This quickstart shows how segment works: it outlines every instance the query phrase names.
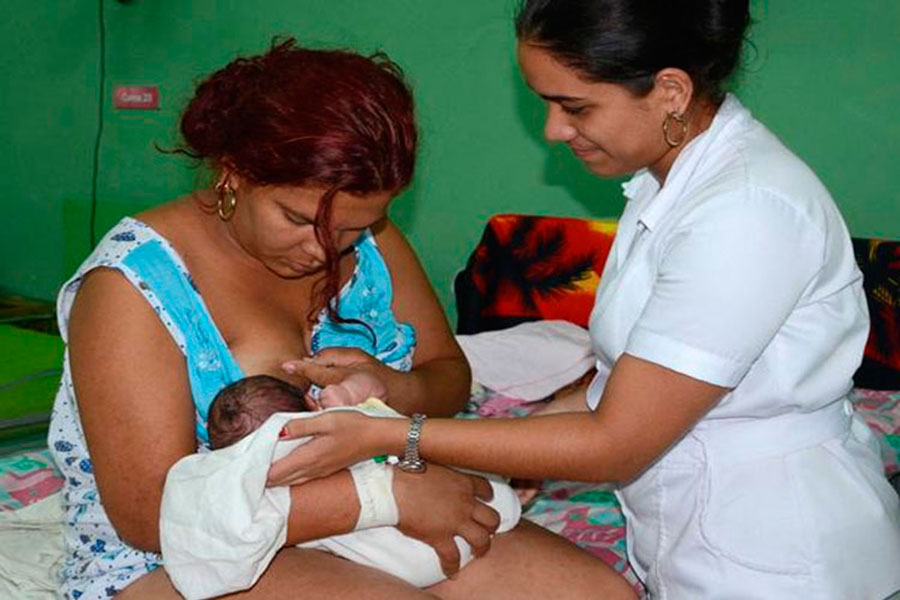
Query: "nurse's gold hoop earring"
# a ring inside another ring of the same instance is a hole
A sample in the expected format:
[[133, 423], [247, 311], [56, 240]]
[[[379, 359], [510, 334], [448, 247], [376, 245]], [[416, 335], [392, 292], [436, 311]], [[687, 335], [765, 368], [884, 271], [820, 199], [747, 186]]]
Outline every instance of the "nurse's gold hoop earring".
[[219, 218], [224, 221], [230, 220], [235, 212], [237, 202], [235, 193], [228, 183], [223, 181], [215, 187], [218, 198], [216, 207]]
[[[677, 147], [684, 143], [687, 137], [687, 123], [683, 116], [675, 112], [669, 112], [662, 125], [665, 140], [668, 145], [673, 148]], [[680, 137], [676, 139], [673, 139], [672, 134], [672, 121], [676, 122], [680, 129]]]

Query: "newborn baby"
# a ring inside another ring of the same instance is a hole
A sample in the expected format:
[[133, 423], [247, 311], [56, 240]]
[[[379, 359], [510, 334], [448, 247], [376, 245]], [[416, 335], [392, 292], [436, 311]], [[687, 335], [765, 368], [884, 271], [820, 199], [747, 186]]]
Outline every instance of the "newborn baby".
[[[180, 460], [170, 469], [164, 489], [160, 525], [163, 558], [171, 581], [186, 598], [207, 598], [247, 589], [255, 583], [286, 538], [286, 517], [291, 507], [288, 487], [264, 487], [269, 464], [298, 445], [302, 440], [279, 441], [277, 434], [285, 422], [309, 412], [310, 401], [306, 390], [271, 376], [259, 375], [239, 380], [219, 391], [210, 408], [208, 419], [209, 442], [215, 452], [194, 454]], [[323, 550], [391, 574], [422, 588], [445, 580], [436, 552], [429, 545], [403, 534], [395, 526], [398, 517], [391, 491], [393, 467], [369, 459], [349, 469], [361, 504], [360, 517], [355, 531], [299, 544], [303, 547]], [[324, 387], [318, 400], [325, 406], [342, 405], [331, 410], [359, 410], [371, 416], [396, 417], [400, 415], [371, 396], [386, 394], [383, 384], [373, 376], [358, 372], [340, 383]], [[497, 476], [486, 476], [495, 495], [488, 504], [501, 515], [498, 533], [514, 528], [522, 511], [513, 490]], [[471, 560], [471, 549], [461, 537], [456, 537], [463, 565]], [[386, 513], [379, 508], [375, 519], [363, 507], [393, 505]], [[381, 515], [393, 513], [392, 521], [379, 521]]]

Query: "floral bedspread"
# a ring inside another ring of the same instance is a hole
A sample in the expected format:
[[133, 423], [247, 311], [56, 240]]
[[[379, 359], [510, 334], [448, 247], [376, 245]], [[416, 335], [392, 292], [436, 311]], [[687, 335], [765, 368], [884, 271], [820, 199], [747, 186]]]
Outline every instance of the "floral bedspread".
[[[615, 496], [609, 486], [565, 481], [545, 481], [539, 494], [525, 506], [524, 517], [565, 537], [598, 557], [621, 573], [642, 593], [641, 585], [628, 565], [625, 552], [625, 522]], [[64, 480], [52, 461], [47, 448], [0, 457], [0, 511], [15, 510], [36, 502], [60, 490]], [[881, 444], [886, 473], [892, 475], [900, 472], [900, 393], [857, 389], [852, 396], [857, 411], [877, 434]], [[461, 418], [509, 418], [526, 416], [543, 403], [527, 403], [486, 390], [480, 390], [473, 395]]]
[[21, 508], [44, 498], [58, 491], [62, 487], [63, 478], [53, 463], [48, 449], [23, 452], [0, 458], [0, 511], [11, 510]]
[[[570, 540], [599, 558], [614, 568], [630, 581], [639, 595], [643, 596], [643, 588], [627, 562], [625, 547], [625, 521], [611, 486], [567, 481], [545, 481], [539, 495], [525, 506], [524, 517]], [[900, 472], [900, 392], [892, 392], [856, 389], [851, 397], [857, 411], [877, 434], [881, 444], [886, 473], [892, 475]], [[526, 404], [519, 400], [496, 394], [488, 390], [480, 390], [474, 394], [463, 416], [469, 418], [485, 417], [490, 418], [519, 417], [526, 416], [541, 406], [541, 402]]]

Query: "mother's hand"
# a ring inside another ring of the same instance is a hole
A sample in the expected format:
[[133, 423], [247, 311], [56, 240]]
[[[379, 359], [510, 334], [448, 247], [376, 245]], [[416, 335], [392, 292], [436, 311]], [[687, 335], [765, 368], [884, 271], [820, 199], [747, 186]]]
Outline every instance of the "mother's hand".
[[411, 474], [395, 468], [393, 489], [400, 516], [398, 527], [404, 534], [420, 540], [434, 548], [439, 558], [442, 570], [450, 577], [460, 569], [460, 553], [453, 538], [458, 535], [465, 539], [472, 548], [473, 556], [481, 556], [489, 549], [492, 535], [500, 524], [500, 518], [497, 512], [483, 502], [491, 499], [493, 494], [492, 488], [486, 479], [432, 464], [425, 473]]
[[354, 411], [332, 411], [313, 417], [293, 420], [287, 423], [281, 433], [281, 439], [290, 439], [313, 436], [312, 440], [300, 446], [283, 458], [272, 464], [268, 476], [268, 486], [297, 485], [313, 479], [323, 477], [378, 454], [383, 454], [389, 446], [387, 441], [392, 439], [404, 441], [408, 419], [371, 418]]
[[388, 383], [399, 374], [396, 370], [389, 367], [364, 351], [356, 348], [339, 348], [335, 347], [324, 349], [311, 357], [285, 361], [281, 366], [286, 373], [303, 375], [315, 384], [321, 387], [342, 382], [351, 375], [357, 373], [365, 373], [373, 375], [380, 381]]

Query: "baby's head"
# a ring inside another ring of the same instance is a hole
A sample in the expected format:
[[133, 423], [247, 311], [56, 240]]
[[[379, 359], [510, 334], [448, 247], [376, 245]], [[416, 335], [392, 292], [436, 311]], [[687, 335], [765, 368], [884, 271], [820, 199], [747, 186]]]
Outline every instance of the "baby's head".
[[241, 379], [223, 388], [216, 396], [210, 408], [207, 426], [211, 449], [217, 449], [230, 446], [261, 426], [271, 415], [280, 412], [307, 412], [307, 408], [304, 399], [305, 391], [280, 379], [266, 375], [257, 375]]

